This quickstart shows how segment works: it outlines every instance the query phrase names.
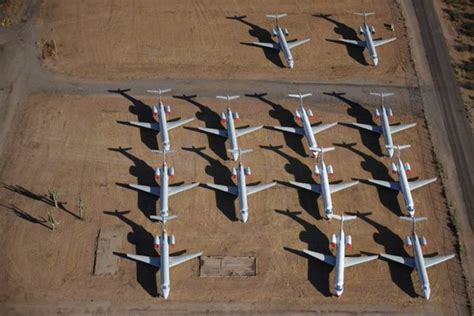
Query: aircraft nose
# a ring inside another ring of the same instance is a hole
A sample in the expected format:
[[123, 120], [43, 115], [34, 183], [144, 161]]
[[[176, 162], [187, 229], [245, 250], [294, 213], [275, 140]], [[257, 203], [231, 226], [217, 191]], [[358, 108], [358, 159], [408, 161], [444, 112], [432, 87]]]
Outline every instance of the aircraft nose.
[[391, 159], [392, 156], [393, 158], [394, 150], [390, 148], [390, 149], [387, 150], [388, 154], [388, 155]]
[[423, 294], [424, 298], [428, 300], [430, 297], [430, 290], [428, 289], [424, 289]]
[[164, 299], [167, 299], [169, 295], [169, 288], [162, 288], [162, 295]]
[[239, 157], [239, 154], [237, 153], [232, 153], [232, 160], [237, 161]]
[[248, 219], [248, 213], [246, 212], [241, 212], [241, 219], [243, 223], [246, 223]]
[[291, 59], [289, 62], [289, 68], [292, 69], [293, 69], [294, 65], [294, 63]]
[[373, 65], [376, 66], [378, 65], [378, 58], [376, 57], [372, 59]]
[[163, 143], [163, 149], [167, 151], [171, 150], [170, 149], [170, 144], [168, 143]]

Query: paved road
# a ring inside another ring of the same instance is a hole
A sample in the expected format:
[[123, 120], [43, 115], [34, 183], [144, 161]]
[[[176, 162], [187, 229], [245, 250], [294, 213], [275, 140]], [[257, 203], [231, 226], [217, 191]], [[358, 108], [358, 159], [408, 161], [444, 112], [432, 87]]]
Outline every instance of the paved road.
[[474, 175], [472, 166], [469, 162], [474, 161], [473, 152], [472, 133], [465, 115], [464, 105], [452, 66], [448, 50], [436, 12], [432, 0], [418, 0], [413, 2], [427, 56], [439, 103], [441, 107], [440, 111], [443, 115], [443, 120], [448, 133], [449, 144], [445, 144], [450, 147], [458, 175], [465, 205], [468, 213], [471, 229], [474, 227], [474, 192], [472, 179]]

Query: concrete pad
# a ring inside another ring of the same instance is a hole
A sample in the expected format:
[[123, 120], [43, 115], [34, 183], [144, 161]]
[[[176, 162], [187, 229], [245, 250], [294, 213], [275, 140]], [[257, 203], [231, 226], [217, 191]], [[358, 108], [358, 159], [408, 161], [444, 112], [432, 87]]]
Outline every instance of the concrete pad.
[[256, 257], [240, 257], [218, 256], [201, 256], [200, 261], [200, 277], [217, 277], [240, 276], [250, 277], [251, 276], [256, 276]]
[[120, 230], [120, 226], [107, 226], [101, 228], [99, 234], [94, 271], [94, 275], [115, 274], [117, 271], [117, 256], [114, 255], [113, 252], [120, 248], [122, 244], [122, 239], [123, 235]]

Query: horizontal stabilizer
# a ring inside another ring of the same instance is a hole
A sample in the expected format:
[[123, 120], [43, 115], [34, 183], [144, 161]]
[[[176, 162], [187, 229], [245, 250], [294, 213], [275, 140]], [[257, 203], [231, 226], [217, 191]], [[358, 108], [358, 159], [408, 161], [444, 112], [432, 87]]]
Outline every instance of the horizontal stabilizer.
[[311, 251], [304, 249], [303, 252], [310, 256], [315, 258], [328, 264], [335, 267], [336, 261], [334, 256], [322, 254], [317, 252]]
[[339, 41], [344, 43], [353, 45], [361, 47], [366, 47], [366, 43], [363, 41], [355, 40], [343, 39], [339, 39]]
[[280, 130], [286, 132], [293, 133], [299, 135], [304, 135], [304, 129], [300, 127], [290, 127], [274, 126], [275, 129]]
[[413, 258], [409, 257], [404, 257], [386, 254], [380, 254], [381, 257], [391, 260], [398, 263], [403, 264], [409, 267], [414, 268], [415, 268], [415, 262]]
[[177, 216], [175, 215], [164, 216], [158, 215], [152, 215], [151, 214], [150, 219], [158, 221], [163, 222], [163, 223], [169, 220], [172, 220], [177, 218]]
[[260, 184], [251, 186], [247, 186], [247, 195], [250, 195], [258, 192], [272, 187], [276, 185], [277, 183], [275, 182], [271, 182], [273, 183], [264, 184]]
[[169, 122], [167, 122], [167, 126], [168, 130], [171, 130], [175, 128], [183, 125], [194, 120], [196, 118], [192, 117], [191, 118], [180, 120]]
[[185, 184], [177, 186], [169, 186], [168, 189], [168, 195], [171, 196], [178, 193], [183, 192], [190, 189], [197, 187], [200, 184], [198, 183], [192, 183], [190, 184]]
[[127, 254], [127, 257], [137, 261], [145, 263], [159, 268], [160, 266], [160, 258], [158, 257], [140, 256], [142, 255]]
[[353, 14], [361, 16], [368, 16], [376, 14], [373, 12], [356, 12]]
[[407, 144], [408, 145], [386, 145], [385, 147], [389, 149], [401, 150], [411, 148], [411, 145]]
[[413, 222], [417, 223], [418, 222], [422, 221], [427, 220], [427, 217], [414, 217], [400, 216], [399, 218], [406, 221]]
[[129, 186], [135, 189], [148, 193], [152, 194], [159, 197], [160, 195], [160, 187], [156, 187], [140, 185], [136, 184], [129, 184]]
[[317, 193], [321, 193], [321, 186], [318, 184], [314, 184], [304, 183], [300, 182], [290, 181], [290, 185], [291, 184], [300, 188], [311, 191]]
[[232, 194], [236, 196], [238, 196], [239, 195], [238, 188], [234, 186], [227, 186], [210, 183], [207, 183], [206, 185], [211, 188], [222, 191], [226, 193]]
[[228, 95], [224, 96], [216, 96], [217, 99], [228, 100], [226, 101], [234, 100], [240, 97], [239, 95], [235, 95], [231, 96]]
[[373, 40], [374, 47], [377, 47], [391, 42], [396, 40], [398, 38], [394, 37], [393, 38], [377, 40]]
[[344, 266], [347, 267], [348, 267], [360, 264], [374, 260], [378, 258], [378, 255], [373, 255], [371, 256], [350, 257], [345, 257], [344, 260]]
[[322, 151], [323, 153], [335, 150], [335, 147], [312, 147], [311, 150], [317, 152], [321, 153]]
[[269, 18], [274, 18], [278, 19], [279, 18], [285, 17], [288, 15], [285, 13], [281, 14], [269, 14], [265, 16]]
[[204, 132], [212, 134], [226, 138], [228, 137], [227, 131], [226, 130], [216, 129], [202, 127], [198, 127], [198, 129]]
[[333, 214], [332, 217], [333, 218], [340, 221], [344, 222], [357, 219], [357, 216], [353, 215], [341, 215]]
[[199, 252], [199, 253], [190, 254], [186, 254], [178, 256], [170, 256], [169, 259], [169, 267], [171, 268], [175, 266], [190, 260], [200, 256], [204, 253], [203, 252]]
[[301, 40], [290, 42], [287, 43], [289, 49], [291, 49], [298, 46], [308, 42], [310, 41], [309, 37], [308, 39]]
[[370, 95], [378, 96], [383, 98], [385, 97], [392, 96], [395, 94], [393, 93], [387, 93], [381, 92], [383, 93], [374, 92], [370, 92]]
[[260, 46], [266, 48], [274, 49], [276, 50], [280, 50], [280, 48], [279, 44], [275, 43], [258, 42], [253, 42], [254, 45]]
[[251, 127], [236, 129], [235, 130], [236, 136], [239, 137], [250, 133], [258, 130], [264, 127], [263, 126], [262, 124], [261, 126]]
[[451, 259], [455, 257], [455, 254], [451, 254], [451, 255], [444, 256], [440, 256], [424, 258], [426, 268], [439, 264], [443, 262]]
[[437, 177], [434, 177], [434, 178], [419, 180], [413, 181], [409, 181], [408, 183], [411, 191], [415, 190], [421, 187], [436, 181], [437, 179]]
[[159, 123], [155, 123], [141, 122], [130, 121], [129, 123], [132, 125], [137, 126], [143, 128], [151, 129], [157, 131], [161, 130], [160, 129], [159, 126]]
[[401, 191], [401, 188], [398, 182], [393, 182], [378, 180], [372, 179], [368, 179], [368, 181], [374, 184], [392, 189], [394, 190]]
[[312, 93], [301, 94], [301, 93], [299, 94], [288, 94], [288, 97], [300, 99], [303, 99], [307, 97], [312, 96]]
[[351, 181], [351, 182], [335, 184], [331, 184], [329, 185], [330, 193], [335, 193], [342, 190], [346, 189], [355, 185], [359, 183], [359, 181]]
[[321, 132], [334, 126], [338, 124], [338, 122], [332, 122], [334, 123], [321, 124], [316, 126], [312, 126], [312, 130], [313, 134], [316, 134]]
[[171, 89], [162, 89], [164, 90], [159, 89], [157, 90], [147, 90], [148, 93], [159, 94], [159, 95], [172, 91]]
[[364, 129], [381, 134], [382, 132], [382, 128], [379, 126], [374, 125], [370, 125], [358, 123], [352, 123], [352, 125], [353, 125], [360, 128]]
[[390, 126], [390, 133], [393, 134], [404, 130], [412, 127], [416, 126], [417, 123], [412, 123], [410, 124], [405, 124]]

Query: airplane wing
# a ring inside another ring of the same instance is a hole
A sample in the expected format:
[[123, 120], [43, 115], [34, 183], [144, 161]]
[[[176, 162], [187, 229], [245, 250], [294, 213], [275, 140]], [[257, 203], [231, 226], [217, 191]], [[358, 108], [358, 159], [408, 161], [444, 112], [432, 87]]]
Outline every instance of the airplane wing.
[[358, 123], [352, 123], [352, 125], [374, 132], [381, 134], [382, 132], [382, 130], [380, 126], [370, 125]]
[[321, 193], [321, 186], [318, 184], [313, 184], [305, 183], [290, 181], [291, 184], [298, 187], [317, 193]]
[[339, 41], [347, 44], [355, 45], [360, 47], [364, 47], [364, 48], [366, 47], [366, 43], [363, 41], [354, 40], [344, 39], [339, 39]]
[[310, 41], [310, 39], [303, 39], [305, 40], [301, 40], [290, 42], [287, 43], [289, 49], [291, 49], [295, 47], [303, 44]]
[[338, 124], [337, 122], [332, 122], [334, 123], [322, 124], [321, 124], [317, 126], [313, 126], [312, 129], [313, 134], [316, 134], [334, 126]]
[[194, 118], [194, 117], [190, 118], [181, 120], [171, 121], [173, 122], [167, 122], [168, 131], [169, 130], [170, 130], [185, 124], [195, 119]]
[[159, 123], [155, 123], [139, 122], [130, 121], [129, 123], [136, 126], [144, 128], [153, 129], [151, 130], [159, 131]]
[[376, 47], [386, 44], [395, 40], [396, 40], [396, 37], [393, 37], [393, 38], [377, 40], [373, 40], [374, 47]]
[[147, 186], [135, 184], [129, 184], [129, 186], [135, 189], [143, 191], [154, 195], [159, 197], [160, 195], [160, 188], [158, 187]]
[[278, 44], [274, 43], [257, 42], [253, 42], [254, 45], [260, 46], [265, 48], [269, 48], [277, 50], [280, 50], [280, 46]]
[[440, 256], [424, 258], [426, 268], [428, 268], [435, 265], [451, 259], [455, 257], [455, 254], [451, 254], [451, 255], [444, 256]]
[[409, 128], [416, 126], [416, 123], [412, 123], [410, 124], [405, 124], [390, 126], [390, 130], [391, 134], [393, 134]]
[[401, 191], [401, 190], [400, 186], [398, 182], [393, 182], [378, 180], [372, 179], [368, 179], [369, 182], [382, 186], [389, 188], [394, 190]]
[[191, 189], [199, 185], [199, 183], [192, 183], [190, 184], [185, 184], [177, 186], [169, 186], [168, 189], [168, 195], [171, 196], [178, 193]]
[[351, 182], [335, 184], [331, 184], [329, 185], [330, 191], [331, 193], [335, 193], [342, 190], [346, 189], [355, 185], [359, 183], [359, 181], [351, 181]]
[[391, 255], [385, 254], [380, 254], [381, 257], [391, 260], [398, 263], [403, 264], [412, 268], [415, 268], [415, 262], [413, 258], [409, 257], [404, 257]]
[[200, 256], [204, 253], [202, 252], [198, 252], [200, 253], [190, 254], [186, 254], [178, 256], [170, 256], [169, 259], [169, 266], [170, 268], [185, 262]]
[[315, 258], [326, 263], [330, 265], [335, 266], [335, 257], [330, 255], [327, 255], [316, 252], [311, 251], [304, 249], [303, 252], [310, 256]]
[[286, 132], [292, 133], [300, 135], [304, 135], [304, 129], [300, 127], [290, 127], [274, 126], [275, 129], [280, 130]]
[[239, 137], [255, 131], [260, 129], [263, 128], [263, 125], [260, 126], [252, 127], [237, 129], [235, 129], [236, 135], [236, 137]]
[[234, 186], [227, 186], [210, 183], [207, 183], [206, 185], [214, 189], [222, 191], [226, 193], [232, 194], [237, 196], [239, 195], [238, 190], [238, 188]]
[[160, 266], [160, 258], [158, 257], [153, 257], [138, 255], [131, 254], [127, 254], [127, 257], [137, 261], [145, 263], [159, 268]]
[[204, 132], [227, 138], [228, 137], [227, 132], [226, 130], [215, 129], [202, 127], [198, 127], [198, 129]]
[[353, 266], [359, 264], [374, 260], [378, 258], [378, 255], [372, 255], [374, 256], [369, 256], [351, 257], [345, 257], [344, 260], [344, 266], [347, 267]]
[[251, 186], [247, 186], [247, 195], [250, 195], [258, 192], [269, 188], [272, 187], [278, 183], [274, 182], [271, 182], [273, 183], [255, 185]]
[[409, 181], [408, 183], [411, 191], [415, 190], [416, 189], [431, 183], [437, 180], [437, 177], [433, 177], [435, 178], [412, 181]]

